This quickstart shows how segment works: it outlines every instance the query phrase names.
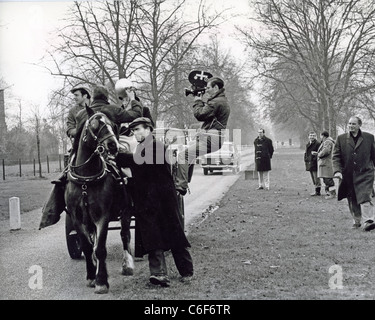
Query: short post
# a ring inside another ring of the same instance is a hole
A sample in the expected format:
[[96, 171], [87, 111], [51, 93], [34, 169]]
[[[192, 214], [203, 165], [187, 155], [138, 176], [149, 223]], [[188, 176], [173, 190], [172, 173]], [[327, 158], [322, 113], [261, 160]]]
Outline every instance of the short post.
[[34, 158], [33, 160], [33, 171], [35, 177], [36, 175], [36, 162]]
[[49, 160], [48, 154], [46, 157], [47, 159], [47, 173], [50, 173]]
[[256, 179], [257, 177], [257, 175], [256, 170], [245, 170], [245, 180], [247, 180]]
[[62, 167], [61, 154], [58, 155], [59, 161], [59, 167], [61, 173], [62, 171]]
[[10, 230], [19, 230], [21, 227], [20, 206], [20, 199], [17, 197], [11, 197], [9, 200], [10, 226]]
[[22, 174], [21, 160], [21, 159], [19, 159], [19, 175], [21, 178]]
[[2, 159], [2, 163], [3, 173], [3, 180], [5, 180], [5, 161], [6, 160]]

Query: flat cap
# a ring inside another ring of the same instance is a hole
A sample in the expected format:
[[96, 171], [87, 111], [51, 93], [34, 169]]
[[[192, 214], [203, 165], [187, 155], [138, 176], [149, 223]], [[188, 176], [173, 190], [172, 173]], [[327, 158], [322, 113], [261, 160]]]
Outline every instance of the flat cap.
[[70, 90], [71, 93], [73, 93], [78, 90], [82, 90], [86, 92], [88, 99], [92, 98], [91, 97], [90, 90], [88, 87], [84, 86], [77, 86]]
[[153, 130], [153, 126], [150, 119], [145, 117], [139, 117], [134, 120], [129, 124], [129, 128], [132, 129], [136, 127], [137, 125], [144, 124], [150, 127], [151, 131]]

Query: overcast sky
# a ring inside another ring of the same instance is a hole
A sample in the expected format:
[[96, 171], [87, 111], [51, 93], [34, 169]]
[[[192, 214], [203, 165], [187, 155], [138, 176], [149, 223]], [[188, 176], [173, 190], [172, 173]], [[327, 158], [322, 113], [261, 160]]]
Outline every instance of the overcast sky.
[[[12, 85], [11, 91], [13, 95], [20, 98], [26, 104], [46, 105], [48, 101], [48, 94], [56, 85], [56, 80], [46, 71], [43, 68], [33, 65], [38, 62], [45, 52], [55, 35], [53, 32], [57, 28], [62, 25], [61, 19], [65, 16], [67, 8], [71, 5], [72, 1], [6, 1], [0, 0], [0, 78], [3, 78], [7, 84]], [[233, 1], [221, 0], [208, 0], [216, 10], [220, 10], [224, 8], [232, 7], [230, 12], [234, 15], [243, 14], [249, 11], [248, 0], [237, 0]], [[244, 24], [245, 18], [235, 17], [221, 26], [222, 39], [224, 44], [228, 46], [229, 41], [234, 31], [234, 24]], [[233, 54], [237, 54], [242, 51], [237, 44], [232, 47]]]

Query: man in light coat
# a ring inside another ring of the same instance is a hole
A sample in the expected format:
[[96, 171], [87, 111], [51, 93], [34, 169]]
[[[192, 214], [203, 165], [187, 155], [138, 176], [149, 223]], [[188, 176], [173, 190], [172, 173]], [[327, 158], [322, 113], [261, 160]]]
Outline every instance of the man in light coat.
[[325, 190], [328, 195], [324, 198], [328, 200], [336, 197], [335, 183], [333, 177], [332, 158], [332, 154], [334, 147], [335, 142], [329, 135], [328, 131], [323, 131], [320, 136], [322, 141], [319, 147], [317, 152], [318, 162], [318, 178], [322, 178], [325, 185]]
[[361, 131], [362, 120], [358, 117], [354, 116], [349, 119], [348, 129], [349, 127], [349, 132], [338, 136], [332, 156], [334, 176], [340, 179], [341, 183], [338, 190], [338, 201], [347, 198], [350, 212], [351, 212], [354, 222], [353, 228], [358, 228], [362, 226], [364, 231], [369, 231], [375, 229], [375, 220], [373, 195], [375, 152], [375, 145], [374, 136], [369, 133]]

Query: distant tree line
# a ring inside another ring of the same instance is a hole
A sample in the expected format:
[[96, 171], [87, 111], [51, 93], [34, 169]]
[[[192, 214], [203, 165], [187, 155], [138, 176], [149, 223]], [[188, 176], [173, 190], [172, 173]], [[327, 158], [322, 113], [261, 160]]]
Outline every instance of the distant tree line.
[[[27, 129], [19, 124], [7, 131], [5, 135], [4, 144], [0, 153], [0, 159], [4, 159], [10, 161], [16, 161], [21, 158], [23, 162], [31, 162], [35, 159], [44, 158], [47, 156], [57, 155], [59, 152], [59, 145], [57, 136], [53, 127], [49, 124], [47, 120], [41, 120], [40, 129], [38, 136], [35, 131], [35, 127], [31, 129]], [[38, 157], [38, 150], [37, 135], [40, 140], [40, 154]]]
[[306, 138], [306, 130], [328, 130], [332, 136], [336, 137], [338, 128], [345, 128], [349, 117], [354, 113], [374, 118], [375, 70], [374, 66], [375, 50], [375, 2], [366, 0], [250, 0], [251, 5], [254, 9], [254, 14], [249, 23], [253, 27], [241, 30], [244, 37], [244, 41], [252, 51], [252, 68], [255, 72], [254, 80], [262, 83], [261, 89], [262, 101], [268, 116], [276, 124], [283, 124], [285, 128], [293, 128]]

